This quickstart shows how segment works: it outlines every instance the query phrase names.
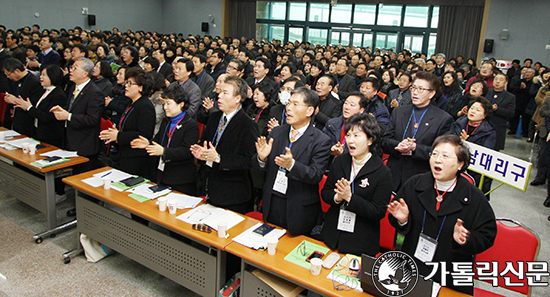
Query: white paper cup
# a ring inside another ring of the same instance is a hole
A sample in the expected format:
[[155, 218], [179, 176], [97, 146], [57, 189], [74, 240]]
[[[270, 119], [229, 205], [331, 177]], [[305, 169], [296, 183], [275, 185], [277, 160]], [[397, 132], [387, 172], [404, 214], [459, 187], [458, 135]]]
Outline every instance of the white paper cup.
[[226, 234], [227, 226], [227, 222], [219, 222], [217, 228], [218, 226], [218, 237], [221, 238], [225, 238]]
[[274, 237], [269, 237], [267, 241], [268, 254], [271, 255], [275, 255], [276, 251], [276, 249], [278, 242], [278, 238]]
[[6, 142], [5, 141], [5, 133], [4, 131], [0, 131], [0, 143]]
[[318, 275], [320, 274], [322, 263], [323, 265], [323, 260], [322, 260], [319, 258], [314, 258], [310, 260], [311, 266], [311, 273], [314, 275]]
[[37, 148], [36, 149], [37, 145], [35, 143], [31, 143], [31, 145], [30, 143], [28, 147], [29, 151], [30, 156], [31, 155], [35, 155]]
[[173, 199], [174, 200], [169, 200], [168, 199], [167, 204], [169, 211], [170, 214], [175, 214], [177, 209], [177, 200]]
[[165, 197], [161, 197], [157, 199], [159, 204], [159, 211], [163, 212], [166, 211], [167, 205], [167, 198]]
[[22, 150], [24, 154], [29, 153], [29, 143], [22, 143]]
[[103, 182], [103, 185], [104, 189], [110, 189], [111, 185], [111, 178], [110, 176], [106, 176], [102, 178]]

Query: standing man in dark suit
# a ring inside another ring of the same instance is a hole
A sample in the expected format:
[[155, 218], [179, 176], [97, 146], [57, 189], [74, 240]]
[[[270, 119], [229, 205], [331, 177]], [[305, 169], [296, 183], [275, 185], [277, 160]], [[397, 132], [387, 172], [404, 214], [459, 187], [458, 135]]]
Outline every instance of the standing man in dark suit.
[[210, 57], [209, 66], [207, 70], [209, 75], [211, 76], [214, 81], [217, 81], [217, 79], [221, 74], [226, 73], [226, 66], [224, 62], [224, 59], [225, 55], [224, 51], [220, 49], [215, 49]]
[[314, 127], [311, 119], [319, 103], [318, 95], [305, 87], [301, 87], [294, 90], [286, 108], [287, 116], [287, 124], [274, 128], [268, 140], [263, 136], [257, 140], [256, 147], [257, 154], [252, 159], [255, 167], [267, 171], [263, 192], [263, 214], [266, 221], [287, 229], [291, 235], [310, 234], [311, 230], [319, 223], [321, 212], [321, 206], [319, 194], [319, 184], [328, 165], [330, 155], [331, 141], [329, 137]]
[[255, 64], [253, 73], [253, 77], [248, 77], [246, 80], [247, 84], [251, 87], [258, 84], [264, 80], [270, 84], [274, 89], [279, 89], [279, 85], [272, 79], [268, 76], [270, 73], [272, 67], [271, 62], [267, 59], [263, 57], [260, 57], [255, 60]]
[[70, 88], [68, 101], [66, 106], [62, 107], [58, 105], [51, 108], [49, 112], [53, 112], [57, 120], [64, 121], [65, 132], [63, 142], [63, 148], [70, 151], [77, 151], [78, 155], [88, 158], [89, 162], [73, 167], [74, 174], [92, 170], [98, 167], [98, 155], [102, 148], [101, 142], [99, 138], [100, 124], [105, 101], [103, 93], [91, 80], [94, 64], [88, 58], [79, 58], [72, 66], [70, 72], [70, 80], [75, 84]]
[[342, 115], [342, 111], [341, 102], [332, 95], [331, 92], [334, 88], [336, 84], [336, 82], [332, 76], [329, 75], [325, 75], [319, 79], [315, 88], [320, 101], [315, 113], [314, 123], [316, 128], [322, 131], [324, 127], [328, 120], [338, 117]]
[[24, 135], [31, 137], [35, 137], [34, 118], [29, 115], [28, 111], [19, 108], [15, 108], [16, 98], [24, 100], [30, 99], [29, 100], [34, 107], [43, 93], [43, 89], [38, 78], [27, 70], [25, 68], [21, 61], [14, 58], [9, 58], [4, 61], [2, 66], [5, 76], [13, 82], [13, 94], [7, 94], [3, 99], [7, 102], [3, 122], [4, 127], [14, 130]]
[[346, 59], [340, 58], [337, 63], [336, 70], [337, 73], [333, 76], [336, 81], [336, 88], [333, 90], [338, 94], [340, 101], [345, 101], [349, 94], [355, 91], [358, 91], [355, 78], [348, 74], [347, 73], [349, 68]]
[[304, 83], [300, 79], [296, 77], [289, 77], [284, 83], [280, 90], [279, 97], [279, 104], [272, 107], [269, 113], [269, 120], [262, 134], [267, 134], [271, 133], [272, 129], [277, 126], [286, 124], [286, 106], [290, 100], [291, 94], [296, 88], [303, 87]]
[[505, 90], [505, 87], [507, 83], [507, 76], [499, 73], [494, 77], [493, 84], [494, 88], [489, 90], [486, 96], [487, 99], [493, 103], [493, 113], [490, 119], [493, 123], [496, 131], [496, 143], [494, 149], [498, 151], [503, 150], [505, 146], [506, 132], [509, 120], [514, 116], [516, 101], [515, 95]]
[[396, 191], [413, 175], [430, 171], [429, 161], [432, 143], [438, 136], [449, 133], [453, 119], [448, 113], [444, 112], [430, 102], [440, 87], [440, 81], [434, 74], [422, 71], [417, 73], [411, 87], [412, 105], [402, 105], [394, 109], [390, 119], [389, 125], [382, 140], [381, 146], [384, 153], [390, 154], [387, 166], [392, 170], [393, 190]]
[[201, 145], [196, 144], [191, 146], [191, 151], [195, 158], [200, 160], [202, 176], [206, 179], [204, 185], [209, 203], [232, 210], [239, 213], [244, 214], [252, 210], [252, 186], [250, 172], [252, 165], [252, 158], [255, 150], [254, 143], [259, 134], [257, 125], [252, 119], [248, 117], [242, 109], [241, 105], [247, 94], [247, 86], [244, 80], [235, 76], [228, 76], [221, 86], [221, 92], [218, 97], [219, 111], [210, 114], [207, 124], [202, 133]]
[[159, 61], [159, 66], [157, 70], [157, 72], [162, 74], [165, 78], [168, 78], [172, 73], [172, 65], [166, 62], [165, 55], [165, 50], [159, 49], [153, 52], [153, 57], [158, 59]]

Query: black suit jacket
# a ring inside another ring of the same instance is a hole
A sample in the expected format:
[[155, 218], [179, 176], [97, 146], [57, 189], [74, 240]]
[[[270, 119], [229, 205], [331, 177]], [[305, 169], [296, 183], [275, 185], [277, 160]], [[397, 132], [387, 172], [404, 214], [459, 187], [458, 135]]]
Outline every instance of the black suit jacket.
[[[392, 182], [391, 173], [377, 154], [373, 154], [357, 174], [353, 182], [354, 186], [354, 192], [349, 204], [345, 201], [339, 204], [334, 203], [334, 191], [336, 182], [341, 178], [350, 179], [352, 164], [352, 158], [348, 152], [334, 159], [326, 182], [322, 191], [322, 199], [331, 206], [326, 215], [322, 233], [323, 240], [332, 250], [337, 250], [341, 253], [350, 253], [355, 255], [366, 254], [374, 256], [379, 252], [380, 226], [380, 221], [385, 215], [387, 206], [390, 201]], [[346, 209], [356, 214], [355, 228], [353, 233], [337, 230], [340, 208], [344, 203]]]
[[511, 93], [507, 91], [495, 92], [494, 89], [490, 89], [485, 97], [494, 104], [497, 104], [498, 107], [488, 119], [493, 123], [496, 133], [496, 143], [494, 149], [497, 150], [503, 150], [505, 145], [506, 133], [508, 125], [509, 120], [513, 117], [515, 113], [516, 101], [516, 97]]
[[91, 80], [88, 83], [78, 95], [71, 106], [69, 106], [75, 86], [73, 85], [69, 91], [70, 96], [67, 101], [65, 108], [71, 114], [71, 120], [66, 123], [64, 143], [64, 149], [72, 151], [77, 151], [80, 156], [92, 156], [97, 154], [102, 150], [102, 145], [99, 136], [101, 120], [105, 101], [104, 95], [98, 87]]
[[318, 129], [322, 130], [329, 119], [338, 117], [342, 115], [342, 102], [335, 98], [329, 93], [326, 98], [319, 103], [319, 112], [314, 116], [315, 121], [315, 125]]
[[[309, 234], [313, 227], [317, 225], [321, 214], [321, 206], [319, 194], [319, 184], [328, 165], [330, 155], [331, 141], [329, 137], [310, 124], [302, 136], [292, 145], [291, 150], [295, 163], [291, 171], [285, 170], [288, 180], [286, 213], [289, 233], [292, 235]], [[270, 136], [274, 140], [271, 152], [265, 163], [266, 176], [263, 191], [263, 209], [264, 219], [268, 218], [275, 179], [279, 170], [279, 166], [275, 164], [274, 158], [284, 152], [289, 143], [290, 125], [286, 124], [273, 129]], [[257, 153], [252, 159], [256, 168], [260, 170]]]
[[334, 76], [338, 86], [338, 92], [339, 98], [342, 102], [346, 100], [347, 96], [351, 93], [355, 91], [358, 91], [355, 78], [348, 74], [346, 74], [340, 79], [336, 73]]
[[[273, 88], [275, 91], [272, 97], [270, 98], [269, 99], [275, 102], [278, 102], [278, 91], [280, 88], [279, 84], [276, 82], [271, 78], [267, 76], [260, 82], [266, 82], [270, 84]], [[255, 85], [255, 79], [252, 75], [251, 77], [249, 77], [245, 80], [250, 87], [254, 87]]]
[[153, 138], [154, 129], [156, 118], [155, 109], [151, 102], [147, 96], [143, 96], [132, 103], [131, 103], [127, 110], [126, 116], [122, 115], [121, 117], [122, 123], [115, 123], [119, 130], [117, 141], [120, 152], [120, 158], [124, 158], [145, 157], [149, 155], [142, 149], [132, 149], [129, 143], [140, 136], [142, 136], [150, 140]]
[[[4, 127], [12, 129], [24, 135], [31, 137], [36, 137], [36, 130], [34, 126], [34, 120], [27, 111], [19, 108], [14, 108], [14, 104], [6, 104], [6, 108], [4, 116]], [[43, 89], [37, 76], [29, 72], [26, 76], [14, 83], [13, 91], [13, 95], [20, 96], [25, 100], [28, 98], [34, 107], [43, 93]], [[13, 115], [12, 121], [9, 119]]]
[[[210, 203], [220, 206], [229, 206], [248, 202], [252, 197], [252, 186], [249, 174], [252, 163], [252, 157], [255, 152], [255, 142], [259, 134], [256, 123], [247, 116], [241, 108], [234, 116], [227, 125], [217, 145], [216, 149], [219, 154], [221, 159], [220, 163], [213, 162], [212, 168], [208, 167], [204, 162], [200, 162], [203, 170], [206, 170], [207, 184], [207, 192]], [[207, 124], [203, 131], [200, 144], [202, 145], [205, 141], [212, 142], [218, 127], [219, 121], [223, 114], [222, 110], [214, 113], [210, 114]]]
[[[11, 86], [8, 79], [5, 75], [4, 71], [0, 71], [0, 93], [7, 92], [11, 92]], [[5, 50], [1, 52], [0, 53], [0, 68], [2, 68], [2, 65], [5, 59], [7, 59], [11, 57], [9, 53]]]
[[430, 171], [429, 162], [429, 155], [434, 140], [439, 136], [445, 134], [449, 134], [453, 118], [448, 114], [435, 106], [430, 104], [428, 109], [418, 128], [416, 136], [416, 150], [412, 152], [412, 156], [404, 156], [394, 148], [404, 139], [403, 135], [410, 119], [411, 122], [408, 128], [405, 138], [412, 137], [413, 121], [410, 117], [412, 113], [413, 105], [403, 105], [395, 108], [391, 116], [389, 125], [381, 142], [381, 146], [384, 153], [390, 154], [387, 166], [391, 169], [393, 181], [393, 191], [398, 190], [400, 186], [412, 176], [416, 174]]
[[197, 143], [199, 139], [199, 131], [197, 123], [189, 114], [186, 114], [174, 131], [168, 147], [169, 140], [170, 118], [165, 117], [161, 123], [159, 131], [155, 136], [153, 140], [165, 148], [162, 158], [165, 164], [164, 171], [157, 170], [157, 182], [169, 185], [176, 185], [195, 182], [197, 177], [197, 172], [195, 164], [195, 160], [190, 150], [190, 146]]
[[158, 72], [160, 73], [166, 78], [170, 75], [172, 74], [173, 70], [171, 64], [167, 62], [165, 62], [160, 68]]
[[62, 143], [63, 130], [63, 126], [61, 122], [57, 121], [53, 113], [49, 112], [51, 108], [57, 105], [62, 106], [67, 102], [67, 98], [64, 92], [60, 87], [56, 87], [41, 101], [37, 107], [35, 105], [28, 110], [29, 115], [38, 121], [38, 126], [36, 129], [36, 139], [57, 146], [61, 147]]

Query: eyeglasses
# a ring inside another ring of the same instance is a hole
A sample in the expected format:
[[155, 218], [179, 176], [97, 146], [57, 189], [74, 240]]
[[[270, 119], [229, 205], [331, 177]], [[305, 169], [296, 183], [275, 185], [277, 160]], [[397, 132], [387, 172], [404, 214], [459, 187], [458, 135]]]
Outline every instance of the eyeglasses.
[[13, 71], [9, 72], [4, 72], [5, 76], [7, 77], [13, 73]]
[[349, 264], [351, 260], [348, 256], [344, 256], [337, 265], [335, 269], [334, 275], [332, 279], [333, 285], [334, 290], [344, 290], [357, 289], [360, 284], [357, 277], [350, 275]]
[[127, 86], [138, 85], [138, 84], [137, 82], [129, 81], [131, 80], [127, 80], [124, 82], [125, 86]]
[[305, 241], [301, 241], [303, 242], [299, 245], [298, 250], [302, 255], [303, 256], [307, 256], [307, 252], [306, 248]]
[[455, 156], [451, 156], [447, 154], [436, 152], [435, 151], [428, 154], [432, 158], [436, 159], [440, 156], [443, 158], [441, 159], [447, 160], [452, 159], [457, 157]]
[[418, 91], [418, 93], [423, 93], [425, 91], [432, 91], [432, 89], [425, 88], [413, 85], [413, 86], [410, 87], [411, 91], [411, 92]]

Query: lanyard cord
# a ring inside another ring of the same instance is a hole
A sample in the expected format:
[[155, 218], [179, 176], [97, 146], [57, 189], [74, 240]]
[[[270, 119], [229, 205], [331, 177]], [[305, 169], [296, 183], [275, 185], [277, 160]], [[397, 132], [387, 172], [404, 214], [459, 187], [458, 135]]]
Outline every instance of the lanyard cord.
[[[439, 237], [441, 232], [447, 216], [445, 216], [440, 228], [437, 236], [436, 241], [438, 241]], [[426, 211], [425, 209], [424, 214], [422, 228], [421, 233], [424, 233], [424, 227], [426, 215]]]
[[414, 118], [415, 123], [413, 126], [413, 134], [412, 138], [415, 139], [415, 137], [422, 121], [422, 120], [426, 113], [429, 108], [429, 107], [424, 111], [419, 121], [417, 123], [416, 121], [415, 112], [413, 107], [412, 113], [410, 117], [405, 130], [404, 129], [403, 138], [401, 139], [405, 139], [405, 137], [412, 119]]

